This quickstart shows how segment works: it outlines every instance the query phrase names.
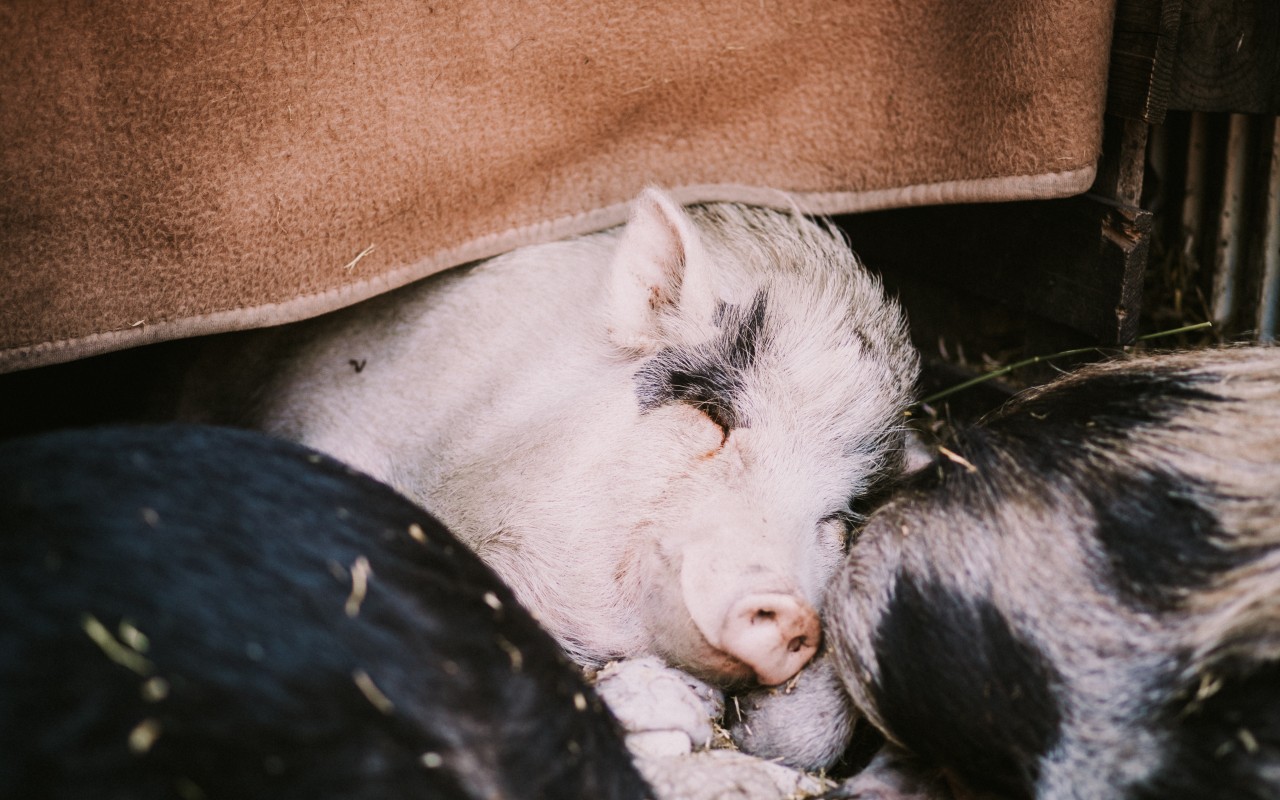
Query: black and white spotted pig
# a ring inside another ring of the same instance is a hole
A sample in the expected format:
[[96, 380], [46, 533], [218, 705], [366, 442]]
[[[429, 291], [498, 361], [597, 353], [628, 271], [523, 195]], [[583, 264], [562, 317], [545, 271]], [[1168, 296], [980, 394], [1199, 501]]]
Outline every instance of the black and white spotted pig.
[[49, 434], [0, 446], [0, 797], [63, 800], [137, 798], [293, 798], [304, 800], [427, 798], [642, 798], [649, 793], [632, 766], [615, 723], [558, 648], [486, 566], [421, 510], [387, 487], [300, 446], [247, 432], [168, 426]]
[[843, 554], [851, 502], [899, 466], [902, 443], [901, 422], [918, 367], [900, 312], [835, 232], [795, 215], [727, 203], [682, 209], [657, 189], [642, 193], [626, 226], [603, 233], [532, 247], [443, 275], [312, 323], [243, 335], [208, 358], [188, 386], [186, 418], [247, 424], [321, 449], [387, 482], [429, 509], [489, 563], [577, 660], [595, 666], [612, 659], [653, 655], [720, 686], [786, 681], [812, 656], [820, 640], [819, 616], [825, 588]]
[[[1280, 348], [1239, 348], [1147, 357], [1092, 367], [1022, 396], [988, 422], [964, 432], [951, 449], [959, 457], [942, 459], [873, 516], [832, 586], [827, 623], [836, 675], [871, 721], [926, 766], [938, 767], [959, 796], [971, 792], [1006, 798], [1162, 800], [1280, 798]], [[762, 697], [754, 733], [811, 756], [840, 731], [833, 727], [778, 735], [779, 716]], [[891, 797], [873, 775], [853, 779], [843, 797]], [[817, 679], [809, 696], [788, 698], [798, 708], [841, 707]], [[792, 709], [791, 722], [803, 727], [804, 714]]]

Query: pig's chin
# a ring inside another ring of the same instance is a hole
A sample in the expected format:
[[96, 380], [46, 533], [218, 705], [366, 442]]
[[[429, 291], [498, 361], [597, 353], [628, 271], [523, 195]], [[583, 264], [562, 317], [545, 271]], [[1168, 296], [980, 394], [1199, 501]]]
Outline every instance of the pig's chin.
[[712, 657], [702, 659], [696, 664], [687, 665], [681, 668], [693, 676], [727, 691], [736, 691], [755, 687], [760, 685], [754, 670], [743, 661], [721, 651], [712, 649]]
[[722, 689], [733, 691], [755, 687], [759, 684], [754, 669], [743, 661], [714, 647], [697, 633], [697, 640], [684, 642], [685, 646], [658, 653], [663, 660], [697, 678]]

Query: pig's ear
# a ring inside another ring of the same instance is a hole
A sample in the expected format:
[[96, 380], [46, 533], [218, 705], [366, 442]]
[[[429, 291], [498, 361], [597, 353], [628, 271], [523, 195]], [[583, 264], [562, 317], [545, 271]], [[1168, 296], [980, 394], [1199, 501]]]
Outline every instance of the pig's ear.
[[713, 293], [707, 280], [704, 250], [696, 227], [684, 210], [661, 191], [651, 188], [645, 190], [636, 200], [613, 259], [610, 333], [614, 343], [624, 349], [641, 354], [653, 352], [661, 345], [664, 332], [664, 319], [671, 319], [675, 312], [696, 326], [710, 324], [715, 305]]

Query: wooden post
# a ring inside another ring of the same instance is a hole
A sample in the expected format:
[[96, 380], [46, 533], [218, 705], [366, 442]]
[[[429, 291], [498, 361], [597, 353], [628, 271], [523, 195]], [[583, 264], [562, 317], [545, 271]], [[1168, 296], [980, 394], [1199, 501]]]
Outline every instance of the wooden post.
[[1162, 124], [1168, 104], [1183, 0], [1118, 0], [1108, 87], [1108, 112], [1123, 118], [1154, 124]]
[[1275, 0], [1181, 0], [1180, 25], [1176, 58], [1173, 63], [1168, 102], [1169, 109], [1275, 115], [1280, 113], [1280, 3]]

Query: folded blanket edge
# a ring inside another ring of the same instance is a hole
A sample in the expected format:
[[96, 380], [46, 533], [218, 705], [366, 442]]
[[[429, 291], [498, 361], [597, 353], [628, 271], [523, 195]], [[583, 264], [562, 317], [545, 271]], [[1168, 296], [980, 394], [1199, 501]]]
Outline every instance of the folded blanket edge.
[[[409, 265], [362, 280], [280, 302], [256, 304], [171, 319], [141, 320], [127, 328], [92, 332], [69, 338], [0, 347], [0, 374], [51, 365], [144, 345], [198, 336], [286, 324], [335, 311], [459, 265], [495, 256], [514, 248], [602, 230], [625, 221], [629, 202], [622, 202], [479, 237], [456, 247], [432, 253]], [[1097, 167], [1093, 164], [1062, 172], [931, 183], [861, 192], [790, 192], [766, 187], [727, 183], [668, 187], [672, 195], [683, 203], [734, 202], [797, 210], [808, 214], [831, 215], [930, 205], [1049, 199], [1071, 196], [1086, 191], [1093, 183]]]

